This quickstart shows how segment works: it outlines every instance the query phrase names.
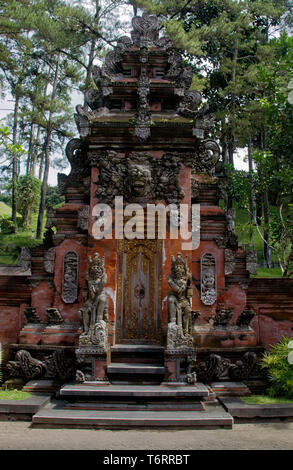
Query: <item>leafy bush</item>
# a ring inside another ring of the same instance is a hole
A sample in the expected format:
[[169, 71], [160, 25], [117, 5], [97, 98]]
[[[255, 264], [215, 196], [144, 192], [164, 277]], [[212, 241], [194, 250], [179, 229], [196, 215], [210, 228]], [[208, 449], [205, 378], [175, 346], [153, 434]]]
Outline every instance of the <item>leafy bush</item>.
[[285, 397], [293, 400], [293, 364], [290, 364], [289, 359], [289, 354], [293, 351], [289, 347], [289, 343], [292, 343], [292, 338], [284, 337], [280, 342], [272, 346], [270, 351], [263, 356], [262, 365], [267, 371], [271, 386], [268, 391], [268, 394], [272, 397]]
[[10, 216], [8, 216], [5, 214], [1, 215], [0, 213], [0, 232], [11, 233], [12, 231], [13, 225], [14, 225], [12, 220]]

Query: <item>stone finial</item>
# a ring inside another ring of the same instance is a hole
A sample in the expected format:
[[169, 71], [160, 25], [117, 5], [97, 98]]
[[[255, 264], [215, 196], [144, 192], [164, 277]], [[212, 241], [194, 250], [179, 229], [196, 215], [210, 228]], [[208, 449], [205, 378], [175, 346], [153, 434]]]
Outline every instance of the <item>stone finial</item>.
[[159, 25], [158, 18], [145, 12], [141, 17], [137, 16], [132, 19], [132, 24], [134, 29], [131, 34], [132, 38], [134, 44], [138, 46], [144, 46], [146, 47], [152, 45], [159, 37]]

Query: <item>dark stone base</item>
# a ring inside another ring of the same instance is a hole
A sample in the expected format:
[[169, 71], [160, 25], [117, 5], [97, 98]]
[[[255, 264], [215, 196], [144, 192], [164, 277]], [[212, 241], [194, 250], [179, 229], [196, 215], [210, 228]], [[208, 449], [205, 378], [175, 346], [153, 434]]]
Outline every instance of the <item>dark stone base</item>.
[[250, 396], [251, 394], [250, 390], [249, 389], [244, 383], [240, 382], [232, 382], [228, 381], [230, 382], [213, 382], [211, 385], [212, 390], [213, 390], [217, 397], [229, 397], [246, 396]]
[[76, 350], [76, 356], [79, 366], [80, 370], [84, 373], [87, 381], [97, 381], [106, 382], [108, 381], [107, 374], [107, 367], [109, 360], [109, 352], [98, 348], [92, 347], [81, 347]]
[[244, 403], [238, 398], [221, 398], [220, 401], [223, 405], [227, 412], [228, 412], [234, 417], [242, 420], [261, 419], [269, 420], [270, 419], [293, 419], [293, 404], [279, 404], [271, 405], [273, 404], [265, 405], [248, 405]]
[[191, 348], [187, 348], [185, 349], [174, 349], [170, 350], [166, 349], [164, 353], [164, 359], [165, 373], [164, 382], [167, 383], [180, 382], [187, 383], [187, 376], [188, 358], [195, 358], [196, 354], [195, 350]]
[[33, 415], [37, 413], [40, 409], [49, 403], [51, 395], [45, 394], [35, 394], [23, 400], [0, 400], [0, 421], [31, 421]]

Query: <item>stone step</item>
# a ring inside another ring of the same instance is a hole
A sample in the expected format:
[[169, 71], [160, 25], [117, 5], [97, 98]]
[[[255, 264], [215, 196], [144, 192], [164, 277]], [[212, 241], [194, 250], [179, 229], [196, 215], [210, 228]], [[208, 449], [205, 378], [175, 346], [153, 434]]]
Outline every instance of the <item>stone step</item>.
[[140, 353], [148, 354], [157, 353], [161, 353], [161, 355], [164, 351], [164, 347], [157, 345], [137, 345], [123, 344], [119, 344], [111, 347], [111, 353], [133, 353], [131, 354]]
[[116, 363], [112, 363], [108, 365], [107, 370], [107, 374], [119, 374], [117, 375], [126, 374], [130, 374], [151, 375], [165, 375], [165, 368], [162, 366], [157, 366], [153, 364], [135, 363], [122, 363], [118, 362]]
[[60, 390], [59, 394], [62, 399], [75, 399], [82, 398], [100, 400], [106, 397], [108, 399], [112, 398], [125, 399], [143, 398], [150, 399], [155, 398], [159, 399], [182, 398], [194, 398], [198, 399], [209, 396], [209, 390], [204, 384], [198, 383], [195, 385], [181, 385], [183, 386], [168, 385], [104, 385], [99, 382], [86, 382], [82, 384], [68, 384], [63, 386]]
[[155, 400], [147, 402], [138, 400], [137, 399], [132, 401], [112, 401], [86, 402], [80, 401], [66, 404], [64, 408], [66, 409], [81, 410], [99, 410], [106, 411], [104, 410], [136, 411], [180, 411], [178, 410], [187, 411], [204, 411], [204, 405], [199, 401], [189, 401], [176, 399], [167, 401]]
[[33, 416], [32, 423], [34, 427], [63, 427], [91, 428], [93, 427], [101, 429], [128, 429], [132, 427], [162, 428], [182, 428], [223, 427], [231, 429], [233, 424], [233, 419], [231, 415], [225, 411], [220, 405], [207, 407], [206, 411], [154, 411], [88, 410], [79, 409], [75, 410], [65, 408], [65, 403], [53, 401]]

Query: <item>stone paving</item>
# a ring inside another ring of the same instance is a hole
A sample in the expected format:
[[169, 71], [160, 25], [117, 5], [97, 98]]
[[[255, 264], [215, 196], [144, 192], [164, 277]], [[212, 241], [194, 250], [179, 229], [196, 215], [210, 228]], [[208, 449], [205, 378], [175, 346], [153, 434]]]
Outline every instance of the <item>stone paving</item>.
[[243, 450], [293, 450], [293, 422], [263, 424], [259, 423], [251, 424], [235, 424], [233, 430], [178, 430], [166, 431], [134, 430], [126, 431], [63, 429], [33, 429], [30, 422], [0, 422], [0, 450], [132, 450]]

